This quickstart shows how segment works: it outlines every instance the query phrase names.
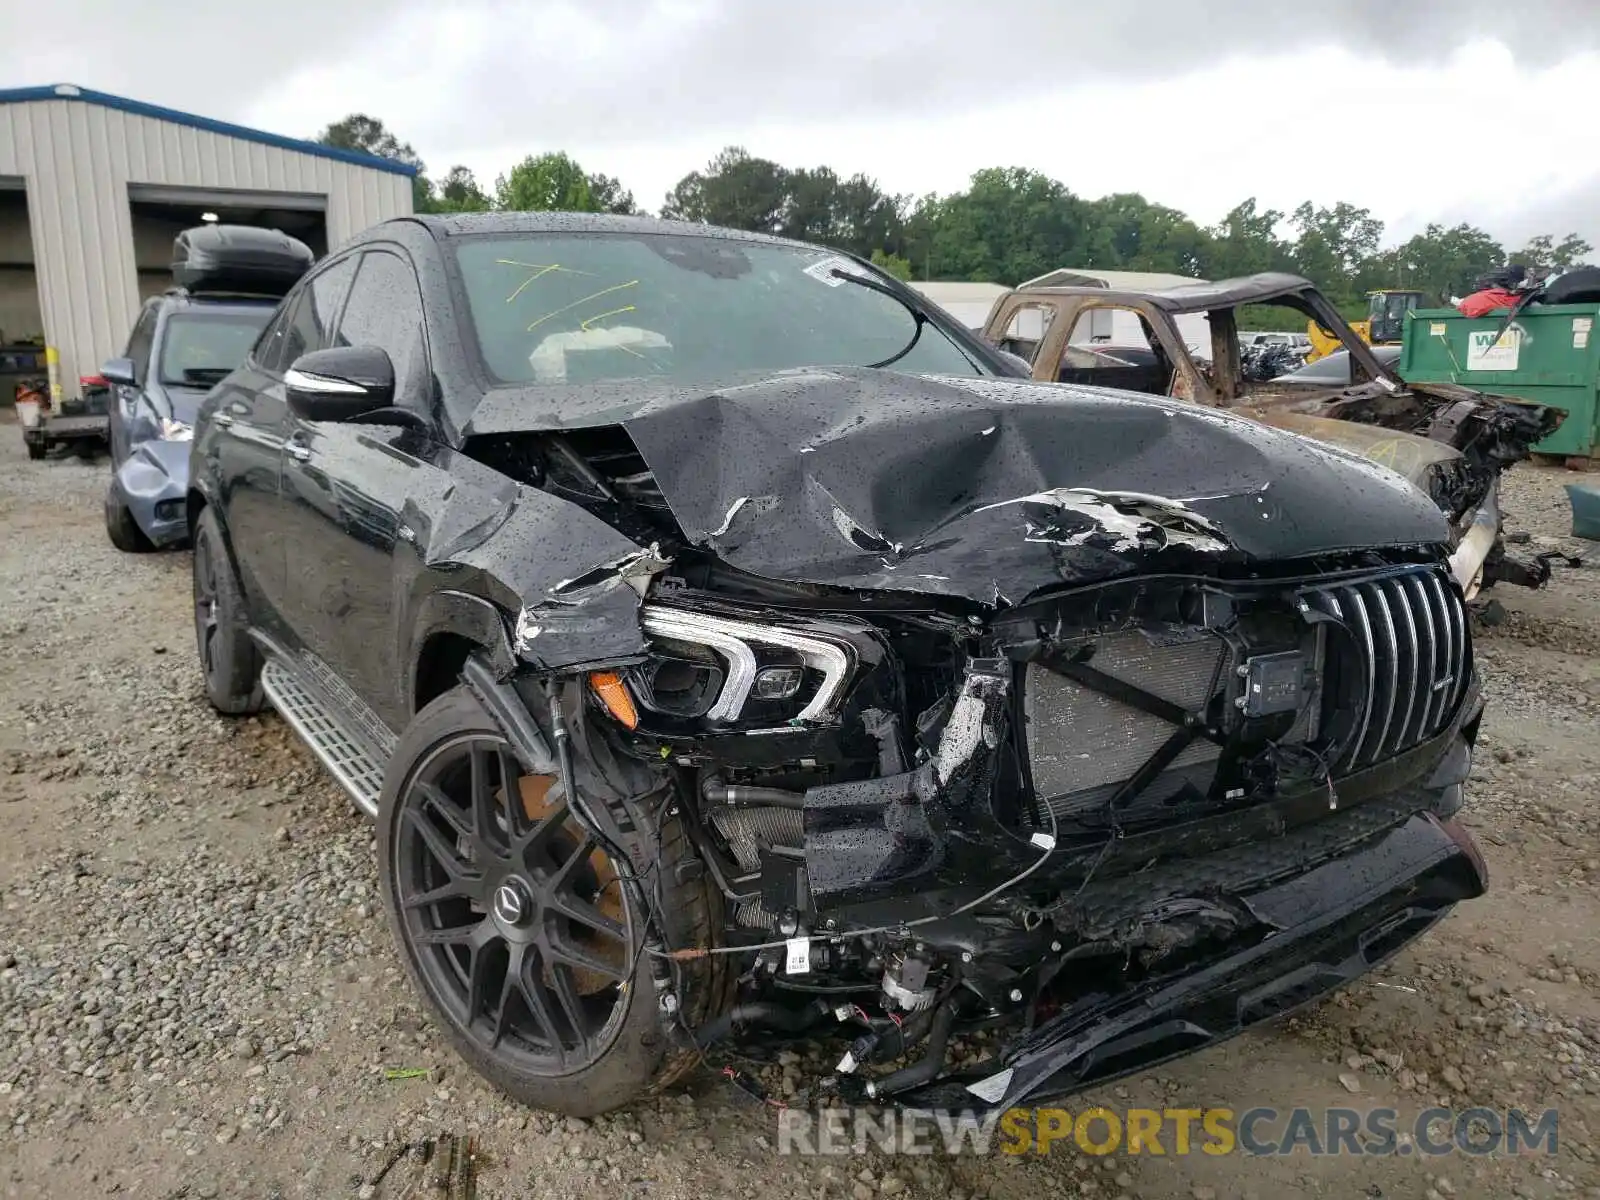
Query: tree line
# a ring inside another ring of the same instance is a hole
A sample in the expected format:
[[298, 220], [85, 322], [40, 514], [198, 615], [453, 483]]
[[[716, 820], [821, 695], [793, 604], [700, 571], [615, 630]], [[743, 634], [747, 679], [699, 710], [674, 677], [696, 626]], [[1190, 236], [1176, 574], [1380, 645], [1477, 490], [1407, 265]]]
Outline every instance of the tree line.
[[[1015, 284], [1063, 266], [1157, 272], [1216, 279], [1278, 269], [1304, 275], [1347, 311], [1364, 314], [1364, 294], [1379, 287], [1422, 290], [1434, 304], [1465, 294], [1483, 272], [1512, 262], [1561, 270], [1580, 264], [1594, 248], [1575, 233], [1536, 236], [1520, 249], [1508, 248], [1477, 226], [1432, 224], [1399, 245], [1383, 246], [1384, 223], [1366, 209], [1342, 201], [1325, 207], [1308, 200], [1287, 213], [1244, 199], [1213, 226], [1201, 226], [1184, 213], [1129, 192], [1088, 200], [1041, 172], [1017, 167], [980, 169], [962, 192], [916, 197], [888, 192], [867, 175], [840, 176], [827, 167], [791, 168], [732, 146], [680, 180], [662, 200], [659, 216], [774, 234], [852, 251], [907, 279], [963, 280]], [[485, 187], [462, 165], [432, 180], [411, 145], [400, 141], [375, 118], [357, 114], [328, 126], [317, 139], [325, 144], [372, 153], [414, 165], [417, 212], [534, 211], [644, 212], [619, 180], [585, 170], [565, 152], [530, 155]]]

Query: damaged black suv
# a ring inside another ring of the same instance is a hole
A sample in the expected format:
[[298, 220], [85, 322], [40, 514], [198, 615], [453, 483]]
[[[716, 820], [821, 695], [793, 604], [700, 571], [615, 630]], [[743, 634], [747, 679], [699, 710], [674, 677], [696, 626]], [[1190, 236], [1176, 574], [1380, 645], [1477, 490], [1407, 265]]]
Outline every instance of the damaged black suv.
[[[1457, 819], [1481, 708], [1462, 593], [1446, 567], [1450, 530], [1429, 498], [1372, 461], [1210, 407], [1089, 387], [1037, 383], [888, 275], [843, 254], [771, 238], [640, 219], [506, 214], [388, 221], [321, 263], [290, 293], [247, 360], [209, 396], [195, 431], [189, 502], [198, 644], [210, 700], [227, 714], [273, 705], [377, 825], [383, 895], [404, 962], [463, 1057], [517, 1098], [566, 1113], [598, 1113], [668, 1084], [722, 1043], [835, 1036], [841, 1057], [805, 1094], [931, 1106], [1007, 1106], [1049, 1098], [1197, 1049], [1354, 979], [1486, 886], [1482, 860]], [[989, 1058], [959, 1065], [946, 1052], [952, 1035], [983, 1030]]]

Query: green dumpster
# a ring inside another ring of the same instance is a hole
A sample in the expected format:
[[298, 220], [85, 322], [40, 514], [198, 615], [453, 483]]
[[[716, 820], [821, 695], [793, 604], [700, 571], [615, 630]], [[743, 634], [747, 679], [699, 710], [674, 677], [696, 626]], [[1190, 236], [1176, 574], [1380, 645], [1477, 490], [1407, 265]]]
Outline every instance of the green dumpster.
[[1600, 450], [1600, 304], [1530, 305], [1507, 328], [1504, 314], [1470, 319], [1455, 309], [1416, 309], [1407, 318], [1398, 370], [1404, 380], [1419, 383], [1452, 383], [1550, 406], [1568, 413], [1560, 427], [1533, 449], [1539, 453], [1569, 457], [1596, 457]]

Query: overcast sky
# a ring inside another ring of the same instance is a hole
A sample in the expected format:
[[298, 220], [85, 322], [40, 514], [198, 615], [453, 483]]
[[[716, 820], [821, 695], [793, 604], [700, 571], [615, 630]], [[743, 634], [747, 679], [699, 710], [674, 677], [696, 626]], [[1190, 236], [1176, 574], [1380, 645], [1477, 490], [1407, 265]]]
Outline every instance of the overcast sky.
[[220, 0], [199, 8], [168, 0], [52, 0], [6, 31], [12, 85], [63, 81], [302, 137], [355, 110], [376, 116], [416, 147], [434, 174], [464, 162], [486, 183], [523, 155], [564, 148], [588, 169], [618, 176], [650, 210], [677, 179], [731, 143], [786, 164], [867, 173], [895, 193], [951, 192], [984, 165], [1028, 166], [1057, 177], [1082, 196], [1137, 190], [1209, 224], [1247, 195], [1285, 211], [1304, 199], [1364, 204], [1389, 224], [1386, 241], [1399, 240], [1430, 220], [1474, 222], [1514, 245], [1533, 233], [1577, 231], [1600, 247], [1600, 0], [1159, 0], [1007, 0], [999, 5], [968, 0], [613, 0], [596, 6], [528, 0], [276, 0], [270, 7]]

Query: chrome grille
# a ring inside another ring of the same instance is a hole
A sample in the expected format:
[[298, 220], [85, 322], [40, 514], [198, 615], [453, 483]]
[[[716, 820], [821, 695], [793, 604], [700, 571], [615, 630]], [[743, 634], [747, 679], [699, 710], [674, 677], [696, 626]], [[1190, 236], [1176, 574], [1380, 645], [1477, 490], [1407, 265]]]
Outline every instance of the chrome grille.
[[1321, 609], [1340, 619], [1351, 632], [1354, 645], [1347, 643], [1339, 658], [1354, 667], [1362, 684], [1355, 690], [1360, 703], [1351, 738], [1335, 767], [1340, 774], [1356, 770], [1401, 753], [1442, 731], [1466, 689], [1470, 662], [1465, 606], [1458, 590], [1435, 569], [1419, 569], [1315, 590]]

